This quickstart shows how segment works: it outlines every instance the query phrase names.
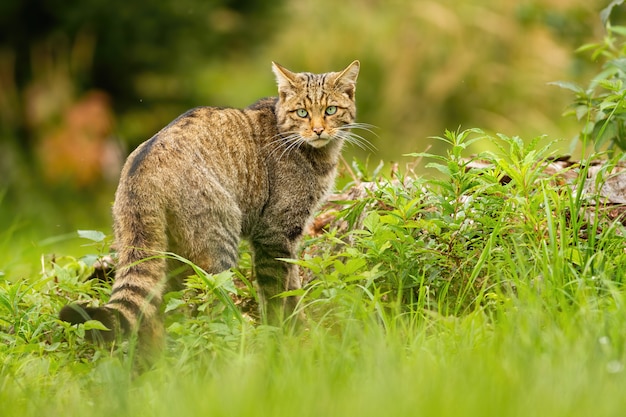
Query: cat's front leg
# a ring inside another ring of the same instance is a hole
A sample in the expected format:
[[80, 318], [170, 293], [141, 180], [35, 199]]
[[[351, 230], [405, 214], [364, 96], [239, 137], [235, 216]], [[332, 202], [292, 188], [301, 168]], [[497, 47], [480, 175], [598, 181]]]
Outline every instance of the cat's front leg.
[[286, 320], [292, 319], [300, 298], [293, 296], [284, 297], [280, 295], [286, 291], [301, 289], [301, 281], [297, 265], [286, 262], [282, 259], [294, 259], [296, 254], [295, 249], [296, 245], [278, 233], [265, 233], [252, 241], [254, 256], [255, 273], [259, 291], [263, 319], [267, 324], [279, 326]]
[[286, 297], [281, 294], [285, 291], [290, 291], [300, 289], [301, 287], [300, 279], [297, 265], [288, 265], [286, 275], [281, 282], [275, 280], [267, 282], [262, 279], [258, 281], [263, 315], [266, 324], [278, 326], [297, 322], [301, 315], [295, 312], [301, 297], [291, 295]]

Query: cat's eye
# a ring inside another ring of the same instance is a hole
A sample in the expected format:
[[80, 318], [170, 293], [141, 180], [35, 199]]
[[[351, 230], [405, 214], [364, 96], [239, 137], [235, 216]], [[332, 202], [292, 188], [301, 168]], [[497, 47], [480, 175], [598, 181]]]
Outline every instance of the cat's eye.
[[308, 116], [308, 112], [304, 109], [302, 108], [296, 110], [296, 113], [299, 117], [304, 118]]
[[326, 115], [332, 115], [336, 113], [337, 111], [337, 107], [335, 106], [328, 106], [325, 111]]

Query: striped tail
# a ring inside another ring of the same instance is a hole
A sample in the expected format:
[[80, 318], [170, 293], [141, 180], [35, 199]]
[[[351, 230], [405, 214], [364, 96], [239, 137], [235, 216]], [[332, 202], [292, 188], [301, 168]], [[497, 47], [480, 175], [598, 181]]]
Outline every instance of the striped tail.
[[60, 319], [73, 324], [84, 323], [89, 320], [98, 320], [109, 330], [88, 330], [86, 336], [90, 341], [107, 343], [114, 341], [120, 337], [127, 337], [134, 334], [138, 334], [141, 344], [146, 343], [150, 345], [161, 343], [163, 332], [159, 311], [164, 287], [166, 260], [155, 254], [151, 256], [144, 252], [130, 249], [130, 254], [133, 258], [142, 253], [140, 259], [126, 267], [117, 270], [110, 299], [103, 307], [91, 307], [84, 304], [71, 304], [64, 307], [60, 313]]
[[93, 341], [111, 342], [119, 338], [137, 334], [138, 342], [142, 349], [162, 345], [164, 338], [164, 331], [159, 311], [165, 286], [167, 264], [162, 254], [167, 248], [164, 214], [156, 207], [148, 208], [144, 206], [141, 210], [127, 212], [116, 217], [116, 247], [118, 251], [118, 259], [116, 273], [109, 301], [103, 307], [91, 307], [79, 304], [72, 304], [64, 307], [60, 313], [60, 319], [75, 324], [83, 323], [89, 320], [99, 320], [109, 331], [89, 330], [86, 336]]

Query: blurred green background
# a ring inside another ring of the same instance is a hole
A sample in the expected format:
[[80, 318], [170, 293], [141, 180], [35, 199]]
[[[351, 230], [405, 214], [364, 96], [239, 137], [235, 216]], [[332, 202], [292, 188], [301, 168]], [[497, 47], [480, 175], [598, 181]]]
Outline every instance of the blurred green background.
[[270, 64], [272, 59], [295, 71], [322, 72], [341, 69], [357, 58], [363, 63], [358, 86], [359, 121], [377, 125], [377, 135], [366, 136], [378, 150], [375, 154], [349, 148], [347, 157], [403, 162], [405, 152], [444, 152], [428, 136], [441, 135], [444, 130], [473, 127], [529, 138], [545, 134], [551, 139], [562, 139], [564, 153], [580, 125], [561, 115], [573, 97], [547, 82], [562, 80], [585, 82], [599, 65], [574, 52], [581, 44], [603, 38], [604, 30], [597, 14], [609, 1], [591, 0], [340, 0], [295, 1], [211, 0], [162, 0], [155, 2], [132, 0], [83, 0], [77, 3], [58, 0], [3, 0], [0, 4], [0, 230], [11, 230], [13, 235], [26, 235], [34, 245], [47, 236], [62, 236], [77, 229], [99, 229], [110, 233], [110, 208], [119, 171], [126, 154], [182, 112], [198, 105], [245, 106], [276, 91]]

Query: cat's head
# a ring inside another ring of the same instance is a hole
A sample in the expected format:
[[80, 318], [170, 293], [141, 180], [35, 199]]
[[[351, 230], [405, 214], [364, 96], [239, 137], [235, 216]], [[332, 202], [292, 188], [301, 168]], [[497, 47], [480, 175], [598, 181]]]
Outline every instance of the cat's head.
[[273, 71], [276, 76], [278, 85], [279, 99], [276, 110], [279, 130], [284, 138], [288, 138], [290, 143], [301, 145], [306, 144], [316, 148], [321, 148], [333, 141], [340, 141], [347, 138], [349, 134], [347, 130], [354, 121], [356, 114], [355, 98], [356, 82], [360, 66], [359, 61], [353, 61], [344, 71], [320, 74], [304, 73], [295, 73], [273, 62]]

